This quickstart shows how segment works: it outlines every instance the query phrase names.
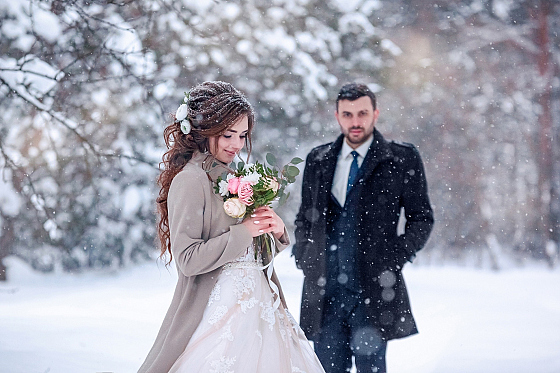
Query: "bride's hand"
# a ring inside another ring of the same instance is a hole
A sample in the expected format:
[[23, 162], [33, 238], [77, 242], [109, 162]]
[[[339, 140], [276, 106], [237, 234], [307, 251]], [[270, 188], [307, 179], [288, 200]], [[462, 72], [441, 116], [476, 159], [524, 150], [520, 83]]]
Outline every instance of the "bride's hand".
[[250, 217], [245, 219], [242, 224], [246, 226], [254, 238], [262, 234], [268, 233], [272, 233], [276, 238], [280, 238], [283, 234], [285, 225], [281, 218], [276, 214], [274, 210], [267, 206], [263, 206], [256, 209]]

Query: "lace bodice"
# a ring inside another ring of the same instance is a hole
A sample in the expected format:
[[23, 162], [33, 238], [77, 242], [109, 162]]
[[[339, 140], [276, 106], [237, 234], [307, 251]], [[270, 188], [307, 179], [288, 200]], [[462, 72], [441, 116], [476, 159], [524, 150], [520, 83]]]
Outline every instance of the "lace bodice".
[[251, 267], [262, 267], [263, 265], [262, 256], [260, 252], [255, 256], [255, 249], [254, 245], [247, 248], [245, 254], [233, 261], [225, 265], [225, 268], [229, 268], [234, 267], [238, 268]]

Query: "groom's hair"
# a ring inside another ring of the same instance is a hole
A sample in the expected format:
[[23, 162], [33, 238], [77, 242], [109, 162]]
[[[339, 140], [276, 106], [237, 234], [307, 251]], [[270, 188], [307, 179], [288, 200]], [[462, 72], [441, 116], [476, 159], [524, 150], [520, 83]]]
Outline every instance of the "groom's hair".
[[365, 96], [370, 97], [372, 104], [374, 110], [376, 110], [376, 97], [374, 93], [369, 89], [367, 85], [363, 84], [353, 83], [348, 83], [343, 86], [340, 90], [337, 97], [336, 102], [336, 109], [338, 112], [338, 105], [340, 100], [348, 100], [353, 101]]

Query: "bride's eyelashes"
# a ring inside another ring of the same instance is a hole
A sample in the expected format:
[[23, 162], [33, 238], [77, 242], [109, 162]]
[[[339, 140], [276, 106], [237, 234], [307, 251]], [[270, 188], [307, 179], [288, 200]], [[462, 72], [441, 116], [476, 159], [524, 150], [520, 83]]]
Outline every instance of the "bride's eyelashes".
[[[232, 138], [232, 135], [224, 135], [226, 134], [222, 135], [224, 138], [228, 139]], [[247, 135], [241, 135], [240, 138], [242, 139], [246, 139], [247, 137]]]

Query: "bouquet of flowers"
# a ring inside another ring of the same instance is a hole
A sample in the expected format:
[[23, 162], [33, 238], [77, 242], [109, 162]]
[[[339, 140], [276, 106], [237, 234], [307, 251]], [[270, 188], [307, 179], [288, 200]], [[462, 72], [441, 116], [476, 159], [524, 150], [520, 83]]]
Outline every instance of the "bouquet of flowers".
[[[285, 203], [290, 194], [284, 191], [288, 185], [295, 182], [295, 178], [300, 172], [296, 165], [304, 161], [300, 158], [296, 157], [278, 170], [276, 157], [269, 152], [265, 158], [267, 163], [263, 164], [258, 162], [251, 164], [241, 161], [236, 164], [237, 168], [234, 173], [225, 173], [216, 180], [215, 192], [222, 196], [224, 201], [224, 210], [229, 216], [240, 219], [250, 214], [260, 206], [271, 206], [272, 202], [276, 200], [279, 206]], [[255, 238], [255, 243], [257, 250], [261, 250], [265, 245], [270, 254], [271, 243], [265, 234]]]

